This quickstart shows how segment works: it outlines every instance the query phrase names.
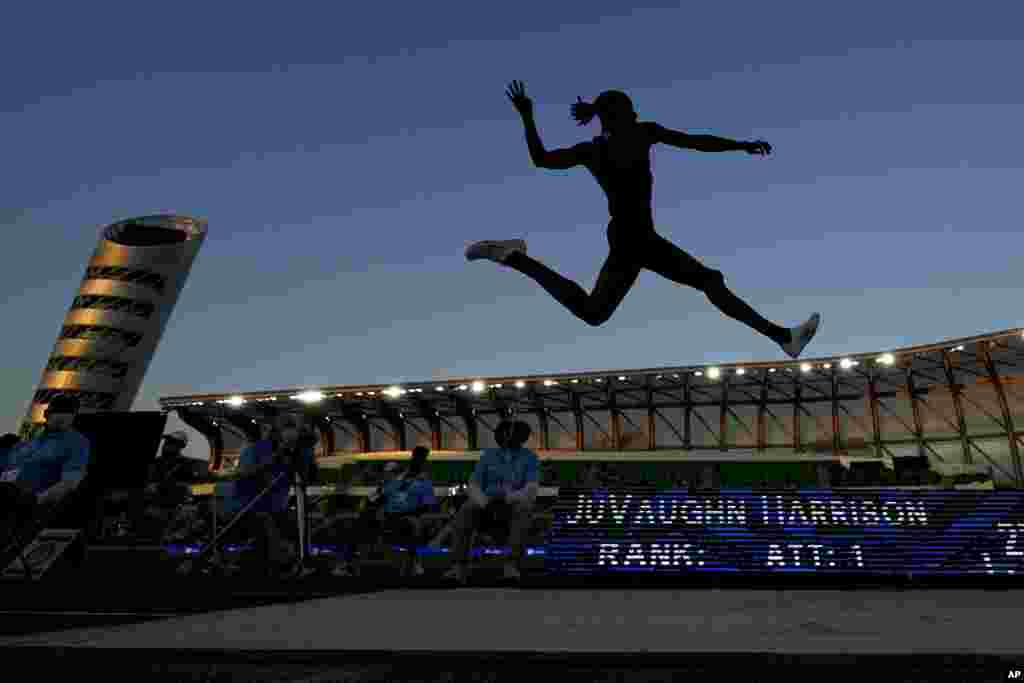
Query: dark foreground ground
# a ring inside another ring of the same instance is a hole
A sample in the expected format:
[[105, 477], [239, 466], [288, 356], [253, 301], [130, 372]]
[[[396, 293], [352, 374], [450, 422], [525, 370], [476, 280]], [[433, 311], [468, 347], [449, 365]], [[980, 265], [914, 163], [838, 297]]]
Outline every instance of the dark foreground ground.
[[362, 579], [315, 577], [288, 582], [241, 578], [180, 577], [113, 554], [109, 561], [34, 583], [0, 583], [0, 659], [11, 680], [50, 680], [87, 675], [101, 681], [476, 681], [767, 681], [786, 680], [999, 681], [1024, 679], [1024, 637], [1020, 628], [1024, 591], [1018, 584], [984, 578], [909, 583], [905, 577], [854, 584], [840, 577], [767, 582], [731, 577], [704, 580], [559, 578], [545, 576], [541, 565], [533, 566], [518, 586], [501, 584], [496, 562], [483, 562], [469, 588], [454, 588], [440, 581], [441, 565], [414, 581], [401, 581], [385, 567], [368, 571]]

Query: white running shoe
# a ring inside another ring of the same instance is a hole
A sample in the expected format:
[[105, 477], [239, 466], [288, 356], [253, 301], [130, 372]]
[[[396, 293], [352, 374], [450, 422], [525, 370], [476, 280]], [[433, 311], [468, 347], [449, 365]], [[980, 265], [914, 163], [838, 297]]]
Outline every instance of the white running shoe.
[[790, 342], [782, 345], [783, 350], [793, 359], [797, 359], [806, 346], [815, 335], [820, 325], [821, 317], [820, 313], [815, 313], [804, 323], [796, 327], [790, 329], [792, 338]]
[[502, 263], [515, 251], [527, 254], [527, 246], [524, 240], [506, 240], [502, 241], [483, 241], [477, 242], [467, 247], [465, 253], [467, 260], [472, 261], [482, 259], [486, 259]]

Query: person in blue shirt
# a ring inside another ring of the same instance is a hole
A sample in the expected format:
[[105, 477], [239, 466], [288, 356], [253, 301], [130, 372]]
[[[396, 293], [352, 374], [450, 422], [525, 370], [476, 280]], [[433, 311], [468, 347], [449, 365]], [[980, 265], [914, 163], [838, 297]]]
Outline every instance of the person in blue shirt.
[[47, 523], [64, 503], [70, 503], [71, 496], [79, 490], [87, 472], [90, 455], [90, 444], [85, 436], [71, 427], [79, 407], [74, 397], [58, 395], [48, 405], [45, 412], [46, 426], [42, 434], [30, 441], [18, 444], [9, 450], [0, 466], [0, 524], [0, 534], [0, 549], [4, 548], [35, 522]]
[[310, 432], [306, 429], [304, 419], [299, 415], [286, 413], [279, 416], [275, 424], [262, 426], [260, 439], [246, 447], [240, 455], [238, 469], [228, 487], [218, 486], [225, 498], [222, 510], [232, 517], [236, 514], [279, 475], [284, 474], [271, 491], [254, 505], [239, 524], [256, 537], [256, 552], [262, 561], [264, 574], [276, 576], [287, 561], [281, 530], [283, 525], [297, 522], [288, 518], [288, 505], [290, 490], [297, 468], [301, 470], [303, 479], [308, 481], [313, 465], [313, 449], [309, 441]]
[[[383, 531], [394, 534], [409, 547], [399, 572], [404, 576], [423, 574], [423, 568], [418, 558], [417, 547], [422, 538], [423, 527], [420, 516], [427, 508], [436, 504], [432, 482], [426, 469], [426, 461], [430, 451], [426, 447], [418, 446], [413, 450], [408, 469], [387, 480], [369, 497], [368, 504], [357, 521], [351, 541], [355, 546], [372, 540]], [[359, 573], [361, 557], [354, 552], [350, 567], [342, 566], [335, 574], [352, 572]]]
[[491, 521], [501, 521], [509, 524], [511, 555], [504, 565], [504, 579], [519, 580], [525, 534], [531, 522], [539, 487], [538, 474], [539, 457], [531, 450], [523, 447], [532, 431], [526, 422], [505, 420], [500, 423], [494, 433], [499, 448], [484, 449], [471, 477], [467, 500], [456, 514], [453, 551], [454, 567], [444, 576], [461, 584], [467, 583], [469, 545], [473, 533], [488, 516]]

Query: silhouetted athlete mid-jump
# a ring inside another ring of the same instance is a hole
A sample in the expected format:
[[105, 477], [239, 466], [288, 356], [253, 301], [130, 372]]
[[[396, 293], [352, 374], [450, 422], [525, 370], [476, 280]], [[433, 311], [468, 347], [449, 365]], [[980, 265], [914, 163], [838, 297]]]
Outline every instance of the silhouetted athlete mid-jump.
[[586, 125], [597, 115], [602, 125], [602, 135], [569, 148], [548, 151], [543, 147], [533, 117], [533, 105], [521, 81], [513, 81], [506, 93], [522, 117], [531, 159], [538, 168], [565, 170], [582, 164], [592, 173], [608, 197], [610, 221], [606, 232], [610, 250], [593, 291], [589, 294], [576, 284], [528, 256], [526, 244], [523, 240], [484, 241], [471, 244], [466, 251], [467, 260], [487, 259], [508, 266], [530, 277], [580, 319], [595, 327], [607, 321], [645, 268], [675, 282], [698, 289], [721, 311], [777, 342], [790, 357], [797, 358], [818, 330], [821, 316], [816, 312], [804, 324], [787, 329], [766, 320], [725, 286], [723, 273], [700, 264], [698, 260], [656, 233], [651, 205], [653, 180], [649, 152], [652, 144], [661, 143], [680, 148], [711, 152], [736, 150], [756, 155], [771, 154], [771, 146], [764, 141], [740, 142], [708, 135], [692, 135], [665, 128], [654, 122], [639, 122], [630, 98], [622, 91], [605, 91], [591, 104], [578, 97], [570, 112], [580, 125]]

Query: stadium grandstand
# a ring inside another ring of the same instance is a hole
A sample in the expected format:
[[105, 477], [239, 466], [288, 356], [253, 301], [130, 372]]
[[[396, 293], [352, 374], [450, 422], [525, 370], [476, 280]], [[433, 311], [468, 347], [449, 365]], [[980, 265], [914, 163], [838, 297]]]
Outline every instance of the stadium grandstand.
[[418, 444], [432, 449], [434, 481], [457, 480], [467, 475], [481, 449], [494, 446], [492, 431], [500, 419], [513, 417], [531, 424], [530, 446], [546, 465], [546, 484], [583, 482], [591, 465], [661, 481], [681, 478], [719, 487], [786, 483], [813, 486], [890, 483], [905, 462], [944, 480], [984, 475], [997, 487], [1019, 488], [1024, 480], [1020, 454], [1024, 407], [1024, 338], [1021, 328], [923, 345], [788, 362], [769, 361], [520, 376], [471, 377], [393, 384], [341, 385], [160, 398], [161, 409], [174, 412], [209, 440], [211, 471], [231, 470], [244, 443], [257, 437], [256, 421], [283, 411], [302, 411], [317, 428], [316, 461], [326, 482], [351, 483], [366, 465], [405, 457]]

